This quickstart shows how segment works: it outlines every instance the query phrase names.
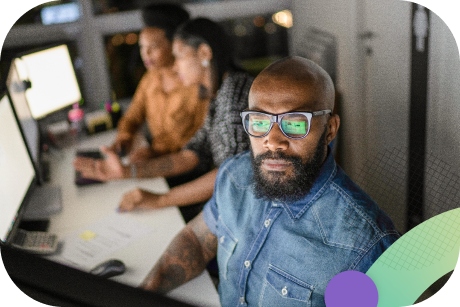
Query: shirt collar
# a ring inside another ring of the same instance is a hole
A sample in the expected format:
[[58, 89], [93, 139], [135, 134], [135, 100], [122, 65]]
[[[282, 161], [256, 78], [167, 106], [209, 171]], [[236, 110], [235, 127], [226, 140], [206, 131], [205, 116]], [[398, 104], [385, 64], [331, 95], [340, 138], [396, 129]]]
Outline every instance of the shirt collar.
[[311, 206], [322, 194], [326, 188], [327, 184], [335, 175], [337, 171], [337, 166], [332, 153], [331, 152], [331, 148], [329, 147], [326, 159], [323, 164], [321, 168], [318, 176], [308, 194], [307, 194], [301, 199], [293, 203], [285, 203], [277, 201], [272, 201], [272, 206], [277, 207], [282, 206], [288, 213], [291, 218], [295, 220], [300, 218]]

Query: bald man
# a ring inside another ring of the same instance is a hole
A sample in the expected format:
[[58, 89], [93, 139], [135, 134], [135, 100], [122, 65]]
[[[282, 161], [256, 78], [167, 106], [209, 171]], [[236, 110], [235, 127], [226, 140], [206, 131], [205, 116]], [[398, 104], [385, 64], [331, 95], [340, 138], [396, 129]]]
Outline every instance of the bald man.
[[213, 196], [200, 215], [190, 222], [174, 240], [142, 285], [145, 289], [166, 292], [201, 273], [211, 259], [217, 255], [219, 271], [219, 293], [222, 306], [325, 306], [324, 293], [328, 282], [338, 273], [349, 270], [366, 272], [373, 263], [399, 236], [390, 218], [378, 208], [377, 204], [354, 183], [334, 161], [329, 145], [336, 135], [340, 124], [339, 115], [331, 113], [334, 107], [334, 86], [328, 74], [315, 63], [301, 57], [288, 57], [274, 63], [261, 72], [253, 82], [249, 96], [249, 109], [241, 112], [242, 123], [251, 140], [251, 150], [229, 159], [219, 168]]

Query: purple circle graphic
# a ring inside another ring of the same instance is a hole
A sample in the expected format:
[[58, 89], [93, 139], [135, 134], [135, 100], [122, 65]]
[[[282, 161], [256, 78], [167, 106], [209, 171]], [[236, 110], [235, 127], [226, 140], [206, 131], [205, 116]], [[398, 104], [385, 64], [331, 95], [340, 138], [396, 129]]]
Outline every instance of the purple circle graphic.
[[327, 307], [376, 307], [378, 303], [378, 293], [377, 288], [372, 279], [362, 272], [354, 271], [345, 271], [334, 276], [328, 284], [325, 291], [325, 302]]

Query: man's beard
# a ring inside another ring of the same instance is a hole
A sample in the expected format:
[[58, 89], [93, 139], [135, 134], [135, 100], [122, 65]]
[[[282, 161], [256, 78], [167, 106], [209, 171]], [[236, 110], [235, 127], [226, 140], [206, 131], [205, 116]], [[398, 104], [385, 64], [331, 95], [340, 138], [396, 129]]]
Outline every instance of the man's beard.
[[[254, 153], [251, 154], [252, 165], [254, 172], [254, 184], [255, 196], [259, 198], [263, 198], [271, 201], [292, 202], [302, 199], [310, 190], [319, 174], [322, 164], [327, 153], [324, 149], [326, 144], [325, 138], [327, 129], [325, 129], [319, 141], [314, 154], [310, 160], [303, 163], [301, 158], [296, 156], [289, 156], [280, 151], [273, 152], [269, 151], [254, 158]], [[264, 172], [261, 167], [262, 164], [265, 159], [282, 159], [290, 163], [292, 171], [292, 176], [283, 171], [272, 171]]]

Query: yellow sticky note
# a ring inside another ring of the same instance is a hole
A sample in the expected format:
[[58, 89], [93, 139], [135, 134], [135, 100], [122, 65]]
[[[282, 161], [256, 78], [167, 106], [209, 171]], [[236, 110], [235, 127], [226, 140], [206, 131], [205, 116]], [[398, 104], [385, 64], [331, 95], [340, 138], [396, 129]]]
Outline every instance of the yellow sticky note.
[[93, 232], [89, 230], [88, 230], [84, 231], [84, 232], [80, 234], [80, 238], [85, 241], [88, 241], [94, 239], [96, 237], [96, 233]]

